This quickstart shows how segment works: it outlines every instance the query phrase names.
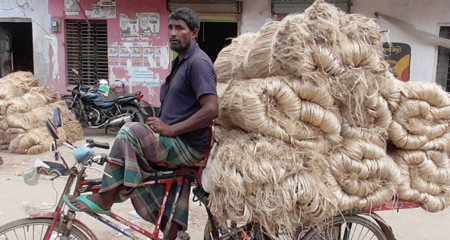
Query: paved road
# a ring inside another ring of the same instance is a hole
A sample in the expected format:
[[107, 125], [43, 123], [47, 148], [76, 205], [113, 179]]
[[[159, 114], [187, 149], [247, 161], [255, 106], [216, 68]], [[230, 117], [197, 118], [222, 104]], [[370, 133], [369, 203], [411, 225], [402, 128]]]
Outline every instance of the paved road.
[[[15, 219], [26, 217], [21, 206], [21, 202], [26, 201], [33, 202], [44, 208], [53, 205], [56, 198], [56, 194], [49, 180], [42, 178], [37, 186], [31, 187], [24, 184], [21, 177], [16, 175], [33, 163], [35, 159], [39, 158], [43, 160], [52, 161], [52, 154], [49, 152], [37, 155], [19, 155], [2, 152], [0, 152], [0, 156], [5, 161], [0, 167], [0, 225], [4, 224]], [[398, 240], [441, 240], [450, 239], [450, 208], [438, 213], [428, 213], [422, 209], [409, 209], [398, 212], [394, 211], [381, 212], [380, 214], [392, 227]], [[193, 240], [202, 239], [203, 229], [206, 219], [206, 215], [203, 206], [199, 207], [197, 203], [191, 203], [189, 232]], [[93, 229], [100, 240], [123, 239], [127, 239], [122, 236], [117, 236], [115, 232], [84, 214], [79, 214], [80, 219]], [[114, 205], [113, 210], [133, 222], [147, 229], [152, 229], [150, 224], [135, 218], [128, 213], [133, 211], [130, 201], [125, 203]], [[102, 130], [93, 130], [85, 129], [85, 137], [91, 137], [99, 141], [112, 143], [114, 139], [114, 133], [109, 133], [106, 136]], [[54, 181], [55, 188], [60, 193], [64, 184], [64, 177]], [[60, 150], [67, 160], [71, 160], [72, 155], [65, 147], [61, 147]], [[96, 172], [90, 171], [88, 176], [101, 176]], [[107, 150], [96, 149], [96, 152], [103, 152], [107, 153]], [[82, 145], [83, 141], [75, 143], [78, 146]]]

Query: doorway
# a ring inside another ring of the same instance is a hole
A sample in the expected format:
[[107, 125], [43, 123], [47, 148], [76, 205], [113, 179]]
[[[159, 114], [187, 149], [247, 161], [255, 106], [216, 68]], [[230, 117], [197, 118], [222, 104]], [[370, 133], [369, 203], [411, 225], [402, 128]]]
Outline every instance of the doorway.
[[[1, 62], [3, 71], [2, 70], [1, 77], [3, 77], [11, 72], [20, 71], [28, 71], [34, 74], [33, 49], [32, 24], [31, 22], [0, 22], [0, 32], [4, 37], [4, 42], [8, 38], [8, 43], [3, 44], [1, 49], [2, 53], [2, 58]], [[3, 57], [8, 58], [9, 56], [9, 61]]]
[[210, 22], [202, 21], [198, 35], [198, 43], [200, 47], [211, 59], [214, 63], [219, 53], [223, 48], [231, 43], [231, 39], [237, 37], [238, 29], [238, 22]]

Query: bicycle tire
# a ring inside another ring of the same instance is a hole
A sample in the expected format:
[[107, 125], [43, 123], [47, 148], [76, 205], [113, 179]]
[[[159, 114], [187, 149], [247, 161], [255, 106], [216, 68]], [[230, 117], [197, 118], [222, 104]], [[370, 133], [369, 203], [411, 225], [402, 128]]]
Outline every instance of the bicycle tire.
[[[19, 219], [0, 226], [0, 238], [3, 239], [13, 240], [26, 239], [43, 239], [45, 233], [48, 228], [52, 223], [53, 219], [48, 219], [44, 218], [36, 219], [25, 218], [23, 219]], [[68, 239], [88, 240], [91, 239], [84, 234], [78, 227], [72, 225], [71, 233]], [[57, 223], [52, 234], [51, 239], [58, 239], [58, 236], [52, 236], [56, 233], [59, 234], [63, 231], [62, 227]], [[41, 232], [36, 236], [34, 232], [36, 230]], [[29, 231], [33, 231], [32, 235], [27, 235], [31, 232]]]
[[[314, 227], [309, 231], [306, 234], [301, 240], [335, 240], [339, 239], [352, 240], [356, 233], [358, 236], [357, 240], [369, 239], [388, 240], [386, 236], [379, 226], [370, 220], [366, 218], [360, 216], [354, 215], [343, 216], [336, 217], [324, 222], [318, 227]], [[358, 225], [360, 230], [359, 234], [357, 233]], [[368, 229], [363, 233], [363, 228]], [[363, 234], [363, 238], [359, 238], [362, 234]], [[355, 231], [351, 232], [353, 228]], [[341, 227], [345, 225], [345, 228]], [[338, 232], [338, 234], [334, 233]]]
[[[272, 239], [270, 238], [263, 233], [259, 227], [255, 228], [253, 227], [257, 226], [251, 223], [247, 225], [250, 229], [251, 233], [247, 233], [247, 234], [251, 234], [253, 237], [248, 236], [244, 238], [243, 239], [240, 231], [236, 234], [230, 234], [229, 231], [233, 229], [236, 229], [236, 225], [233, 223], [229, 222], [228, 230], [224, 229], [219, 229], [220, 235], [219, 233], [220, 236], [215, 238], [215, 239], [222, 240], [242, 240], [246, 239], [251, 240], [268, 240]], [[210, 226], [210, 221], [208, 218], [204, 231], [204, 240], [214, 240], [209, 236], [212, 231], [211, 224]]]

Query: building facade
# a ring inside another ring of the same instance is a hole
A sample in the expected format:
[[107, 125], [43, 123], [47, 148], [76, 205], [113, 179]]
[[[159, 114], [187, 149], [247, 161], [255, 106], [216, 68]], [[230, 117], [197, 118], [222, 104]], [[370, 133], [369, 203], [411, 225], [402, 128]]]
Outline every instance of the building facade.
[[[145, 95], [145, 99], [155, 106], [159, 106], [159, 89], [169, 72], [173, 53], [169, 50], [167, 32], [167, 19], [171, 10], [181, 6], [187, 6], [197, 11], [202, 21], [201, 29], [199, 33], [199, 44], [210, 56], [214, 60], [220, 50], [230, 42], [229, 38], [248, 32], [257, 32], [267, 19], [281, 19], [290, 12], [302, 11], [314, 1], [294, 0], [290, 1], [272, 0], [218, 0], [214, 1], [196, 0], [53, 0], [8, 0], [0, 2], [0, 49], [3, 75], [9, 71], [24, 70], [32, 71], [42, 84], [48, 84], [60, 93], [64, 93], [76, 80], [80, 80], [85, 84], [91, 84], [100, 79], [107, 79], [112, 86], [117, 80], [125, 83], [127, 92], [140, 91]], [[437, 82], [450, 91], [449, 47], [441, 41], [429, 41], [426, 34], [450, 38], [450, 1], [432, 0], [339, 0], [329, 0], [350, 13], [361, 13], [370, 17], [376, 17], [381, 30], [389, 30], [388, 38], [383, 40], [393, 43], [385, 49], [391, 55], [391, 61], [398, 76], [405, 81]], [[72, 69], [79, 71], [79, 76], [75, 75]], [[422, 37], [416, 33], [421, 31]]]

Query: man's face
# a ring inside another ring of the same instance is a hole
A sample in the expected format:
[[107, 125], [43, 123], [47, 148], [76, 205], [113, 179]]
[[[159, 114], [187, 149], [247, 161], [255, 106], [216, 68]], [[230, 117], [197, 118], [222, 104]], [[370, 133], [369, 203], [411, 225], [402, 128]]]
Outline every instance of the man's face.
[[197, 33], [197, 29], [195, 29], [191, 31], [187, 25], [183, 20], [179, 20], [169, 19], [168, 24], [168, 34], [170, 45], [171, 50], [172, 50], [178, 53], [179, 52], [183, 52], [188, 50], [191, 44], [191, 43], [195, 38]]

